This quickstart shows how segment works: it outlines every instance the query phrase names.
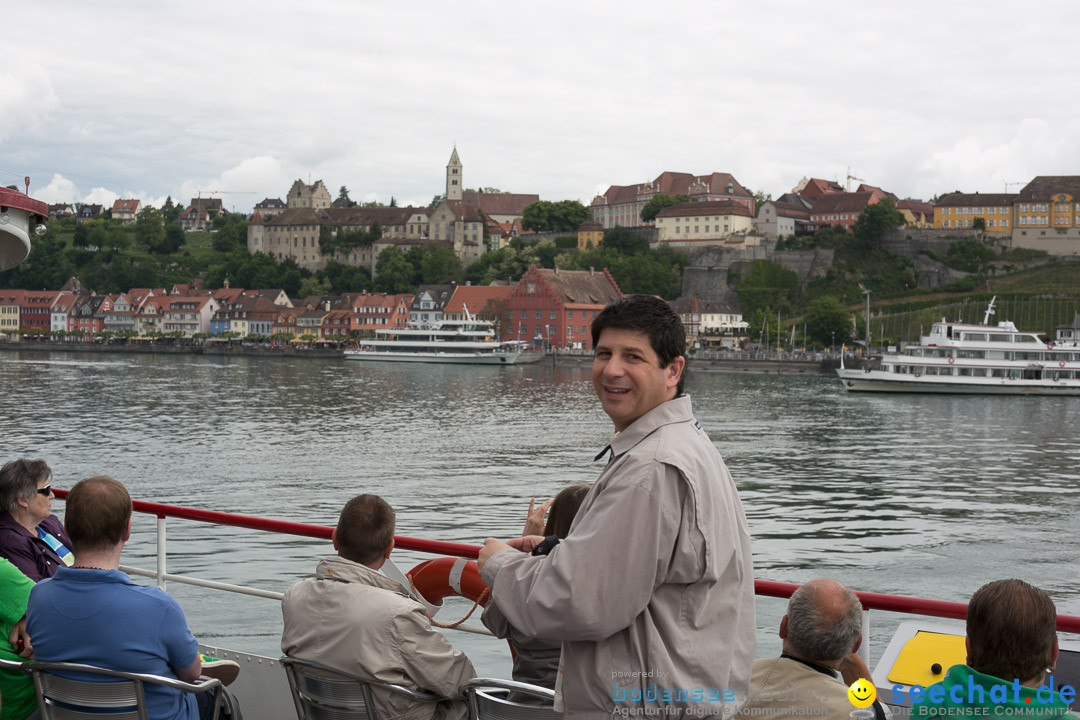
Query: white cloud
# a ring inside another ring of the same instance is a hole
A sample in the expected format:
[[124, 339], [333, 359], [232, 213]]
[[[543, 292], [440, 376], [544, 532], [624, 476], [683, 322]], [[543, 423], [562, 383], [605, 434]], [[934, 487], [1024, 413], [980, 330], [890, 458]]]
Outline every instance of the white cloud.
[[261, 2], [190, 0], [182, 12], [216, 19], [182, 44], [159, 42], [178, 17], [175, 3], [138, 3], [116, 17], [104, 18], [93, 4], [58, 0], [50, 4], [16, 3], [4, 18], [11, 27], [49, 27], [49, 52], [29, 33], [6, 37], [13, 69], [0, 69], [0, 168], [19, 178], [63, 176], [79, 187], [141, 189], [117, 194], [188, 201], [202, 191], [219, 190], [226, 206], [246, 209], [264, 197], [282, 197], [295, 179], [322, 179], [333, 194], [344, 184], [358, 197], [427, 199], [443, 190], [443, 168], [455, 141], [463, 157], [466, 184], [590, 202], [594, 186], [643, 182], [663, 171], [732, 172], [744, 185], [778, 195], [806, 175], [843, 180], [847, 170], [898, 194], [927, 197], [959, 187], [1001, 192], [1003, 181], [1025, 181], [1040, 173], [1077, 174], [1079, 99], [1071, 93], [1075, 24], [1060, 20], [1076, 13], [1066, 0], [1036, 0], [1021, 13], [1003, 0], [945, 4], [916, 0], [902, 6], [840, 0], [819, 8], [794, 0], [762, 0], [751, 13], [734, 13], [725, 3], [689, 0], [675, 13], [657, 13], [655, 3], [627, 0], [617, 6], [552, 0], [542, 13], [528, 6], [494, 6], [469, 0], [454, 5], [422, 0], [407, 5], [313, 2], [285, 24]]
[[107, 189], [103, 187], [95, 187], [83, 198], [83, 202], [91, 204], [100, 204], [107, 208], [111, 208], [115, 201], [121, 197], [118, 193]]
[[9, 70], [0, 70], [0, 86], [3, 90], [0, 100], [0, 142], [7, 140], [10, 136], [32, 129], [43, 123], [48, 116], [60, 106], [60, 101], [51, 84], [49, 74], [42, 65], [21, 63], [16, 55], [13, 59], [11, 54], [6, 54], [5, 64]]
[[30, 194], [37, 199], [49, 203], [71, 203], [79, 201], [79, 190], [73, 182], [56, 172], [49, 183], [43, 187], [33, 189]]

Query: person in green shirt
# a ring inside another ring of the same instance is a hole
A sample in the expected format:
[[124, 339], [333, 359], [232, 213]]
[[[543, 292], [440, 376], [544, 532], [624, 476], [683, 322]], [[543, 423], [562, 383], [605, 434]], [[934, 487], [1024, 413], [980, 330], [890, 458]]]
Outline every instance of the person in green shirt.
[[950, 667], [942, 682], [928, 687], [923, 693], [911, 692], [912, 718], [972, 716], [1007, 716], [1044, 719], [1068, 716], [1068, 703], [1077, 697], [1074, 688], [1054, 685], [1052, 674], [1058, 655], [1055, 605], [1045, 591], [1020, 580], [1008, 579], [988, 583], [975, 592], [968, 605], [966, 617], [967, 664]]
[[[25, 635], [25, 616], [29, 594], [35, 583], [6, 559], [0, 558], [0, 658], [20, 663], [32, 653]], [[38, 710], [34, 687], [30, 676], [14, 671], [0, 670], [0, 720], [23, 720]], [[24, 647], [21, 652], [16, 646], [20, 638], [24, 640]]]

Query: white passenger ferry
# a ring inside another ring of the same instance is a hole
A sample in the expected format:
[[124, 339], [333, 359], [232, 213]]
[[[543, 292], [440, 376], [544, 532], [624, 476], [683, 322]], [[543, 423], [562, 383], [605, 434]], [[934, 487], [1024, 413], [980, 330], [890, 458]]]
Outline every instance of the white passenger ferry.
[[934, 323], [929, 334], [922, 336], [919, 343], [907, 346], [900, 354], [883, 354], [879, 364], [868, 364], [861, 369], [838, 368], [837, 373], [847, 391], [986, 394], [1080, 395], [1080, 346], [1074, 340], [1062, 341], [1044, 340], [1039, 333], [1020, 331], [1009, 321], [988, 325], [996, 297], [991, 300], [981, 325], [942, 321]]
[[524, 341], [506, 341], [497, 339], [492, 323], [472, 317], [466, 309], [466, 319], [458, 321], [448, 320], [432, 325], [411, 324], [404, 328], [375, 330], [375, 337], [361, 340], [357, 348], [344, 351], [345, 358], [351, 360], [469, 364], [512, 365], [521, 361], [527, 345]]

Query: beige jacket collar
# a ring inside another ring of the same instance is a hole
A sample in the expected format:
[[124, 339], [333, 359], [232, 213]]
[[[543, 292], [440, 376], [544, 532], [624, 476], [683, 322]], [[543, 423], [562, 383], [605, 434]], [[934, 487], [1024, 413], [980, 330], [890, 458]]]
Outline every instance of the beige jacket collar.
[[[617, 457], [631, 449], [642, 440], [660, 427], [670, 424], [689, 421], [693, 421], [693, 417], [690, 396], [683, 395], [662, 403], [640, 417], [624, 430], [613, 437], [609, 444], [613, 457]], [[606, 447], [604, 452], [597, 456], [597, 460], [607, 451]]]
[[406, 588], [399, 583], [362, 564], [351, 561], [338, 556], [325, 557], [319, 562], [316, 571], [316, 578], [320, 580], [334, 580], [342, 582], [351, 582], [376, 587], [398, 593], [406, 597], [411, 597]]

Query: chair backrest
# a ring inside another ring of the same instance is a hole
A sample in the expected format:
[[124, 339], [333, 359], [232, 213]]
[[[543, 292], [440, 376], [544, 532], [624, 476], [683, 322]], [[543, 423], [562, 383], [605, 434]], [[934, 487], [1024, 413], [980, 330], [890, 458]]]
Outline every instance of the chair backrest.
[[[34, 680], [41, 720], [147, 720], [144, 684], [151, 684], [169, 687], [186, 692], [206, 692], [222, 686], [219, 680], [209, 679], [193, 684], [157, 675], [116, 671], [86, 664], [55, 662], [33, 662], [26, 665]], [[222, 694], [218, 691], [214, 714], [216, 720], [221, 708]]]
[[420, 702], [438, 702], [443, 699], [436, 695], [394, 684], [380, 682], [340, 672], [315, 663], [285, 656], [280, 659], [286, 671], [299, 720], [380, 720], [372, 694], [372, 688], [376, 687], [400, 694]]
[[562, 720], [563, 714], [553, 708], [554, 692], [546, 688], [510, 680], [491, 678], [475, 678], [464, 683], [461, 688], [469, 702], [471, 719], [476, 720]]

